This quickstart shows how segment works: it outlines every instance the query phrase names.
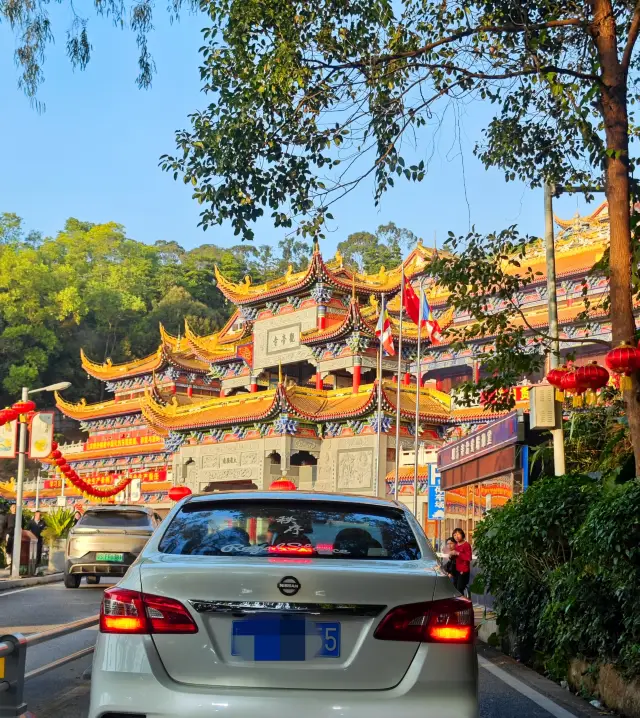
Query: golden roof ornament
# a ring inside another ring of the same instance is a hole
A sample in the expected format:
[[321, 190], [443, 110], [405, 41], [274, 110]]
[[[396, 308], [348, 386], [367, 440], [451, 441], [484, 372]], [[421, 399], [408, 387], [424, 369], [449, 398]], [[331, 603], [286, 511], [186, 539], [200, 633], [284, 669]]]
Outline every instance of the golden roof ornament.
[[376, 314], [378, 313], [379, 309], [379, 303], [375, 295], [371, 294], [369, 297], [369, 305], [375, 310]]
[[342, 268], [344, 259], [342, 254], [339, 249], [338, 249], [335, 254], [335, 260], [337, 263], [339, 268]]
[[379, 281], [382, 283], [386, 283], [388, 274], [384, 265], [381, 265], [378, 274]]
[[290, 263], [288, 266], [285, 276], [285, 280], [286, 282], [290, 282], [293, 275], [293, 265]]

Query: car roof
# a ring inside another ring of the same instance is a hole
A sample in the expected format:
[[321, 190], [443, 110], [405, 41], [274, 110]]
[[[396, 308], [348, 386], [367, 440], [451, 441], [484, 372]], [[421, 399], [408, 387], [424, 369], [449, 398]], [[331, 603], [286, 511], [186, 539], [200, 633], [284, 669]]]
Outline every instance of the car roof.
[[250, 490], [248, 491], [223, 491], [192, 495], [187, 498], [187, 503], [216, 500], [218, 498], [224, 499], [253, 500], [257, 498], [285, 500], [315, 500], [350, 503], [365, 504], [376, 506], [391, 506], [403, 509], [403, 505], [396, 501], [372, 496], [353, 494], [326, 492], [304, 491], [298, 490], [294, 491]]

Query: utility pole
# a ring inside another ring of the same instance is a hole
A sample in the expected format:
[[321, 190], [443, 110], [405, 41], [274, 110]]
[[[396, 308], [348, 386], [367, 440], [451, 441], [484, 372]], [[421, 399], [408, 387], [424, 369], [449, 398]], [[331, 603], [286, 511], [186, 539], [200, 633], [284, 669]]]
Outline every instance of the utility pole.
[[[552, 338], [552, 349], [549, 355], [549, 361], [550, 369], [557, 368], [560, 363], [560, 347], [558, 323], [557, 294], [553, 216], [553, 187], [545, 182], [544, 191], [545, 233], [546, 264], [548, 299], [549, 333]], [[554, 460], [554, 472], [557, 477], [565, 474], [565, 452], [562, 422], [562, 412], [559, 411], [559, 427], [551, 431], [553, 440]]]

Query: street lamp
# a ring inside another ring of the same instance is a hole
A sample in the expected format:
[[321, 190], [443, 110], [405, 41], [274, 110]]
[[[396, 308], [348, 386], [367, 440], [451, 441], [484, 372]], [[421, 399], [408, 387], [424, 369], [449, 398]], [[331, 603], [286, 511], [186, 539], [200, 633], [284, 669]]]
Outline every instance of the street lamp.
[[[16, 508], [11, 570], [11, 578], [19, 578], [22, 530], [22, 511], [25, 465], [27, 442], [27, 420], [22, 414], [19, 418], [20, 427], [19, 432], [18, 465], [16, 492]], [[26, 387], [22, 387], [21, 399], [22, 403], [28, 401], [29, 395], [44, 392], [63, 391], [71, 386], [71, 382], [60, 382], [41, 388], [30, 390]]]

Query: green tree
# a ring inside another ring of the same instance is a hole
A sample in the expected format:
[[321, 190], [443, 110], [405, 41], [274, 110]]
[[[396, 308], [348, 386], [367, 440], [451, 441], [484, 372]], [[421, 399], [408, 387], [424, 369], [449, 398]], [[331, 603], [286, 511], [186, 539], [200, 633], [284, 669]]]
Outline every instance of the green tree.
[[[88, 28], [91, 15], [109, 19], [115, 27], [129, 30], [134, 34], [138, 50], [138, 74], [136, 81], [139, 87], [146, 88], [150, 86], [156, 68], [148, 46], [148, 35], [153, 28], [154, 3], [150, 0], [93, 0], [80, 7], [69, 0], [58, 0], [58, 4], [67, 6], [71, 20], [65, 29], [67, 55], [74, 68], [85, 69], [91, 58], [92, 48]], [[44, 64], [47, 47], [54, 42], [59, 29], [54, 27], [49, 11], [49, 0], [13, 0], [0, 3], [0, 23], [5, 22], [14, 33], [17, 43], [14, 55], [16, 64], [20, 71], [19, 84], [30, 98], [35, 98], [38, 88], [44, 79]], [[182, 7], [195, 12], [200, 4], [200, 0], [170, 0], [167, 8], [171, 22], [178, 19]]]
[[[634, 131], [628, 108], [638, 101], [638, 60], [635, 53], [640, 24], [640, 4], [602, 0], [470, 2], [463, 6], [434, 0], [353, 0], [321, 0], [313, 4], [285, 0], [208, 0], [209, 26], [205, 31], [201, 75], [211, 104], [191, 116], [191, 128], [176, 133], [178, 154], [162, 158], [164, 168], [194, 185], [194, 197], [203, 205], [202, 226], [229, 220], [245, 239], [253, 238], [252, 224], [268, 210], [275, 225], [289, 227], [298, 220], [301, 233], [320, 234], [330, 205], [365, 178], [374, 177], [376, 202], [398, 177], [420, 182], [428, 169], [404, 137], [424, 139], [428, 121], [440, 101], [465, 104], [476, 99], [495, 104], [495, 111], [475, 152], [488, 165], [502, 167], [508, 180], [519, 178], [532, 185], [604, 185], [609, 206], [610, 222], [609, 272], [614, 343], [633, 340], [632, 275], [639, 263], [633, 259], [629, 205], [631, 198], [629, 136]], [[640, 408], [637, 382], [626, 398], [635, 456], [640, 474]]]
[[338, 244], [338, 248], [347, 264], [367, 273], [377, 273], [381, 266], [394, 267], [401, 263], [404, 253], [415, 245], [418, 239], [410, 230], [399, 228], [393, 223], [378, 226], [375, 235], [368, 232], [357, 232], [350, 235], [344, 240]]

